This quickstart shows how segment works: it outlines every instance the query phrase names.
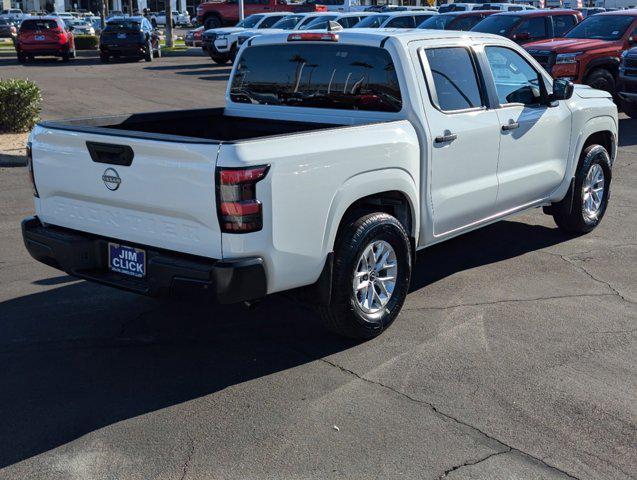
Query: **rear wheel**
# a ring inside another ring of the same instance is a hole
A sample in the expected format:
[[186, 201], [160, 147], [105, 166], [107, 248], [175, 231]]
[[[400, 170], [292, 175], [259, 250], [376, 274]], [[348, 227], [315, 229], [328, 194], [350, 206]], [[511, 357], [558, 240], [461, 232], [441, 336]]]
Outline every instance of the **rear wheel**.
[[378, 335], [394, 321], [403, 305], [408, 291], [412, 267], [411, 260], [411, 248], [408, 235], [401, 223], [394, 217], [385, 213], [370, 213], [362, 216], [341, 228], [336, 242], [330, 304], [319, 307], [321, 316], [328, 329], [340, 335], [358, 339], [369, 339]]
[[593, 230], [601, 221], [605, 213], [609, 198], [612, 173], [609, 155], [605, 148], [599, 145], [592, 145], [583, 150], [575, 178], [572, 205], [556, 205], [552, 213], [555, 221], [559, 228], [570, 233], [587, 233]]
[[65, 62], [65, 63], [70, 61], [71, 56], [70, 51], [67, 50], [62, 53], [62, 61]]
[[206, 30], [217, 28], [221, 27], [221, 21], [215, 16], [210, 16], [204, 20], [204, 25]]
[[102, 63], [106, 63], [110, 61], [110, 59], [109, 55], [105, 54], [100, 54], [100, 59]]
[[157, 58], [161, 58], [161, 47], [158, 42], [158, 44], [157, 48], [154, 52], [154, 57]]
[[71, 50], [70, 50], [69, 54], [70, 58], [75, 59], [76, 57], [76, 51], [75, 47]]
[[227, 64], [228, 60], [229, 60], [228, 57], [224, 56], [223, 57], [219, 56], [212, 56], [211, 54], [211, 58], [216, 64], [220, 65], [224, 65]]
[[614, 95], [615, 95], [616, 86], [615, 77], [612, 72], [604, 68], [599, 68], [594, 70], [588, 74], [585, 83], [593, 88], [606, 91]]
[[23, 53], [19, 52], [18, 51], [17, 56], [18, 62], [23, 64], [27, 62], [27, 55]]

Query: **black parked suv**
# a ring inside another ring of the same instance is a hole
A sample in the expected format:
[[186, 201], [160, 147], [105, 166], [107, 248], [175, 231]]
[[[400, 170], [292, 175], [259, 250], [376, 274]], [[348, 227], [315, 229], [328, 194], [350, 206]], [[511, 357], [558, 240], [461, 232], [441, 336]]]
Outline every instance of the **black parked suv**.
[[619, 71], [619, 79], [618, 94], [621, 100], [621, 108], [626, 114], [632, 118], [637, 118], [637, 47], [624, 51], [621, 57], [621, 61]]
[[112, 58], [127, 57], [142, 58], [149, 62], [161, 56], [160, 40], [157, 32], [145, 17], [138, 16], [136, 17], [127, 17], [115, 18], [108, 21], [100, 36], [100, 57], [102, 62], [107, 62]]

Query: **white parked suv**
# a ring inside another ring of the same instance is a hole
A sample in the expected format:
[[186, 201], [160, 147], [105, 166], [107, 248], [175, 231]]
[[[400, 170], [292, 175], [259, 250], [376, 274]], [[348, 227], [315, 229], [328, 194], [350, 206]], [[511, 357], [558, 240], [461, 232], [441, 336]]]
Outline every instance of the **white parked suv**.
[[[177, 11], [172, 11], [172, 18], [173, 26], [187, 26], [191, 25], [190, 15], [186, 12], [181, 13]], [[151, 23], [154, 27], [166, 25], [166, 11], [162, 11], [157, 14], [151, 17]]]
[[210, 56], [212, 60], [219, 64], [226, 64], [229, 60], [233, 61], [237, 51], [237, 38], [238, 34], [247, 30], [255, 30], [269, 29], [280, 20], [289, 15], [289, 12], [273, 12], [271, 13], [263, 13], [250, 15], [233, 27], [223, 27], [206, 30], [202, 35], [202, 49]]
[[564, 231], [582, 233], [595, 229], [606, 213], [617, 142], [617, 111], [609, 93], [551, 78], [529, 54], [508, 39], [487, 34], [420, 30], [345, 30], [340, 32], [294, 31], [252, 38], [239, 52], [227, 88], [225, 108], [144, 113], [131, 116], [40, 122], [29, 136], [28, 163], [33, 186], [36, 216], [22, 221], [24, 243], [33, 258], [83, 279], [147, 295], [198, 293], [224, 303], [257, 300], [269, 294], [303, 287], [331, 330], [355, 338], [375, 337], [395, 320], [408, 294], [416, 251], [531, 208], [543, 207]]

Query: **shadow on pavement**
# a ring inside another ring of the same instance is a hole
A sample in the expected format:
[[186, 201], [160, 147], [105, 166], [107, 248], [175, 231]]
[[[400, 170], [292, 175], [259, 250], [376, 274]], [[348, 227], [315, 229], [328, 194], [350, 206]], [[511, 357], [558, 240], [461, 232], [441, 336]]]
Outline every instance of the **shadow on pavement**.
[[[215, 306], [168, 300], [153, 300], [80, 281], [72, 284], [0, 303], [0, 384], [4, 393], [0, 407], [0, 468], [45, 452], [108, 425], [204, 396], [243, 382], [297, 366], [355, 346], [356, 342], [338, 338], [325, 332], [311, 311], [286, 296], [275, 295], [266, 299], [258, 309], [250, 311], [238, 306]], [[412, 285], [412, 291], [468, 268], [500, 261], [561, 242], [568, 239], [555, 229], [506, 221], [433, 247], [419, 254]], [[43, 285], [55, 285], [72, 279], [64, 276], [34, 282]]]

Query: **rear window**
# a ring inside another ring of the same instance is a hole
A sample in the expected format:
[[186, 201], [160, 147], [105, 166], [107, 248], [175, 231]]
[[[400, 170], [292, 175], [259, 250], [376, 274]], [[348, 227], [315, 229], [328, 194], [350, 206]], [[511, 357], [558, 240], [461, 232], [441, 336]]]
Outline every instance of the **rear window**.
[[403, 107], [400, 90], [394, 65], [388, 52], [382, 48], [352, 45], [296, 44], [286, 45], [268, 45], [251, 47], [245, 50], [239, 59], [229, 94], [233, 102], [258, 104], [353, 110], [397, 112]]
[[22, 22], [20, 27], [21, 31], [46, 30], [53, 30], [58, 28], [58, 23], [54, 20], [26, 20]]
[[119, 20], [115, 22], [108, 22], [105, 28], [105, 32], [128, 31], [139, 31], [141, 28], [141, 23], [136, 21]]

